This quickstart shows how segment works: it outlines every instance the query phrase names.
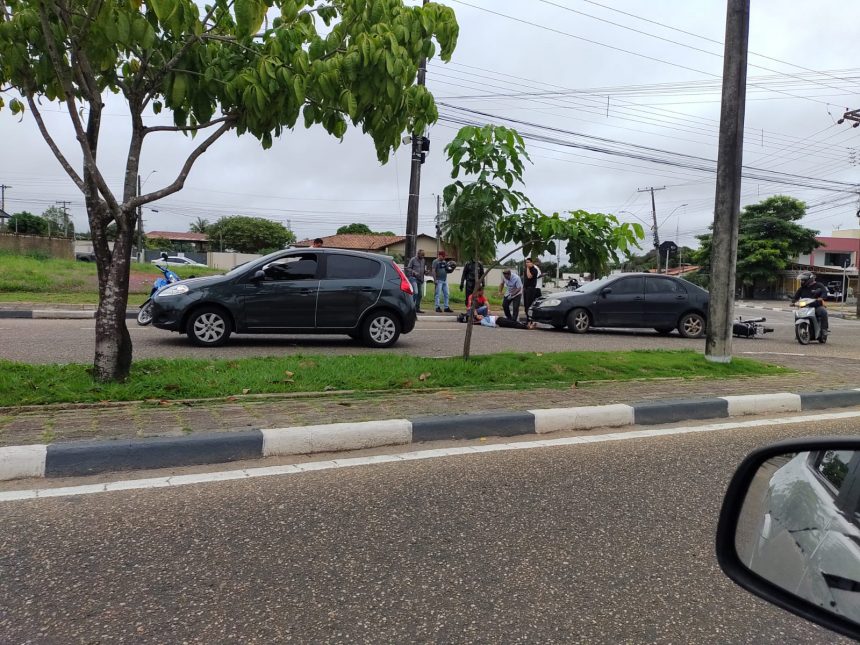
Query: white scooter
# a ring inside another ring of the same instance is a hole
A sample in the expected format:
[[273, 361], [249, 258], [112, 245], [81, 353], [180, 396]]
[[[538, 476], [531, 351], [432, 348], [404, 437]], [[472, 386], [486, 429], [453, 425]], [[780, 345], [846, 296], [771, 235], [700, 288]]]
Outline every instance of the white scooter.
[[807, 345], [812, 341], [817, 341], [822, 344], [827, 343], [828, 331], [822, 329], [816, 313], [816, 307], [819, 300], [812, 298], [804, 298], [797, 301], [795, 305], [797, 309], [794, 314], [795, 320], [795, 331], [798, 342], [803, 345]]

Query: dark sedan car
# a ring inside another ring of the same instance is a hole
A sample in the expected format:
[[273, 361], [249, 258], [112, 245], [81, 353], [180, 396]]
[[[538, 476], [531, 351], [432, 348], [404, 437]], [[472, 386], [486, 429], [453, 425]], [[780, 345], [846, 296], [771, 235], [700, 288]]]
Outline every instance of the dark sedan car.
[[552, 294], [537, 300], [530, 310], [530, 315], [535, 321], [549, 324], [558, 329], [566, 327], [574, 333], [585, 333], [590, 327], [653, 328], [661, 334], [668, 334], [676, 328], [685, 338], [700, 338], [704, 333], [709, 297], [707, 291], [685, 280], [663, 275], [647, 274], [620, 274], [585, 284], [573, 291]]
[[391, 258], [373, 254], [330, 249], [292, 250], [277, 252], [237, 267], [224, 275], [187, 280], [165, 287], [153, 297], [153, 324], [157, 327], [186, 334], [194, 345], [212, 347], [223, 345], [232, 333], [346, 334], [373, 347], [388, 347], [394, 344], [402, 333], [409, 333], [415, 326], [416, 316], [411, 287], [405, 275]]

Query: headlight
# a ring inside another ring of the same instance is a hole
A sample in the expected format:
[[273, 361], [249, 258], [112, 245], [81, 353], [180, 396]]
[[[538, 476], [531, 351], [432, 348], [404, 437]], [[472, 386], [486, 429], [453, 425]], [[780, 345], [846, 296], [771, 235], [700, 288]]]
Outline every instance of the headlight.
[[558, 306], [562, 303], [560, 299], [548, 299], [540, 302], [537, 306], [540, 307], [553, 307]]
[[157, 297], [169, 296], [173, 296], [185, 294], [189, 291], [189, 286], [182, 284], [174, 284], [176, 285], [169, 286], [163, 289], [157, 293]]

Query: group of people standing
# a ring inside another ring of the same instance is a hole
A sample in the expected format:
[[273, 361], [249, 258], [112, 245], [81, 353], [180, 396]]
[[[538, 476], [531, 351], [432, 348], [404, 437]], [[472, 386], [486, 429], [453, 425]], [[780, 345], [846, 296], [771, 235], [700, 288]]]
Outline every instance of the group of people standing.
[[[531, 322], [529, 316], [529, 310], [532, 304], [541, 294], [541, 271], [533, 258], [526, 258], [524, 272], [522, 278], [506, 266], [503, 270], [499, 293], [503, 298], [504, 317], [508, 320], [518, 322], [521, 303], [525, 306], [527, 325]], [[484, 293], [483, 280], [485, 272], [482, 262], [471, 260], [464, 265], [460, 281], [460, 288], [466, 296], [466, 307], [470, 308], [473, 295], [476, 299], [475, 313], [480, 316], [490, 316], [489, 303]], [[452, 312], [449, 305], [448, 275], [453, 270], [444, 251], [438, 251], [438, 257], [432, 262], [430, 271], [435, 283], [435, 295], [434, 302], [436, 312]], [[420, 307], [426, 268], [424, 251], [419, 249], [416, 256], [410, 259], [405, 268], [406, 275], [413, 289], [417, 313], [424, 313]]]

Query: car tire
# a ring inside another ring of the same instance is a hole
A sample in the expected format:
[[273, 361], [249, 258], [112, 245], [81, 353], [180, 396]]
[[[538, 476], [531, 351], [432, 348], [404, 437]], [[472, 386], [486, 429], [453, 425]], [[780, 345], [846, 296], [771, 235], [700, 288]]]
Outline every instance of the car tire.
[[675, 329], [671, 327], [657, 327], [659, 328], [655, 328], [655, 330], [658, 334], [666, 336], [667, 335], [671, 334], [671, 332]]
[[228, 340], [232, 331], [232, 322], [223, 308], [211, 306], [205, 306], [193, 311], [188, 318], [185, 329], [189, 340], [192, 344], [201, 347], [219, 347], [224, 345]]
[[679, 319], [678, 330], [682, 337], [690, 339], [697, 339], [702, 337], [705, 333], [705, 320], [703, 316], [697, 313], [687, 313]]
[[590, 316], [587, 310], [578, 307], [573, 309], [567, 316], [567, 327], [571, 332], [579, 334], [586, 333], [591, 325], [591, 321]]
[[374, 348], [386, 348], [392, 346], [399, 338], [401, 331], [401, 324], [399, 318], [390, 311], [382, 310], [369, 314], [365, 320], [362, 327], [362, 339], [367, 346]]

